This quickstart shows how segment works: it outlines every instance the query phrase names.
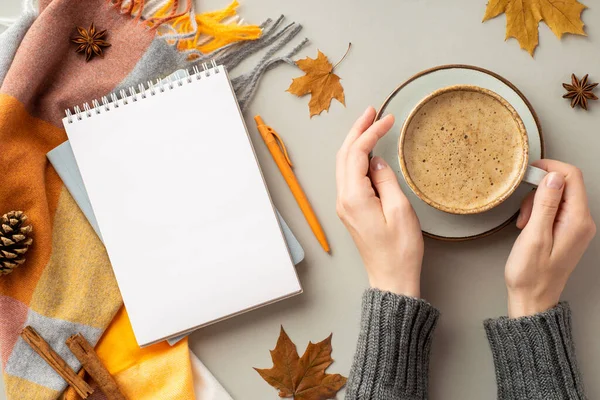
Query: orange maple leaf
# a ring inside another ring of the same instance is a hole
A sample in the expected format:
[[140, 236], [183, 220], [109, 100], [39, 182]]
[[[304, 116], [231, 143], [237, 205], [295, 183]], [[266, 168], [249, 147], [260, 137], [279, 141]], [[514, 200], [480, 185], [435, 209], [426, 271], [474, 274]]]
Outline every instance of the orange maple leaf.
[[295, 344], [290, 339], [282, 327], [275, 349], [270, 351], [273, 363], [273, 367], [269, 369], [262, 369], [254, 368], [268, 384], [279, 390], [279, 397], [292, 397], [296, 400], [324, 400], [333, 398], [336, 394], [345, 384], [347, 379], [339, 374], [328, 374], [324, 372], [333, 362], [331, 356], [332, 348], [331, 343], [332, 335], [317, 344], [309, 343], [302, 357], [299, 357]]
[[[310, 117], [318, 115], [323, 111], [328, 111], [333, 98], [337, 99], [341, 104], [345, 106], [345, 101], [344, 90], [340, 82], [340, 77], [333, 73], [336, 66], [344, 59], [348, 52], [344, 56], [334, 67], [319, 49], [318, 54], [316, 59], [307, 58], [297, 61], [296, 64], [301, 70], [305, 72], [304, 76], [294, 79], [287, 91], [299, 97], [301, 97], [310, 93], [311, 97], [309, 104]], [[351, 49], [349, 44], [348, 50]]]
[[586, 36], [584, 29], [584, 24], [581, 19], [581, 15], [586, 6], [575, 0], [489, 0], [484, 17], [483, 22], [496, 17], [502, 13], [506, 13], [506, 38], [513, 37], [517, 39], [523, 49], [527, 50], [532, 56], [538, 44], [538, 26], [540, 21], [545, 21], [555, 35], [560, 39], [565, 33], [569, 33]]

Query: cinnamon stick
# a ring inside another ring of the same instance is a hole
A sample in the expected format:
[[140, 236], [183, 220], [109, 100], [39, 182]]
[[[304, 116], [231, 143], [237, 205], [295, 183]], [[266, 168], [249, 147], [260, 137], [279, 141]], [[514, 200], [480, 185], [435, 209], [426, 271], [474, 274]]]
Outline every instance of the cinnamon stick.
[[93, 348], [85, 338], [80, 334], [76, 334], [67, 339], [66, 343], [71, 351], [81, 363], [83, 367], [90, 375], [109, 400], [128, 400], [119, 389], [116, 382], [99, 358]]
[[21, 337], [71, 386], [74, 388], [78, 395], [85, 399], [93, 392], [92, 388], [70, 368], [67, 364], [50, 346], [31, 326], [26, 326], [21, 333]]

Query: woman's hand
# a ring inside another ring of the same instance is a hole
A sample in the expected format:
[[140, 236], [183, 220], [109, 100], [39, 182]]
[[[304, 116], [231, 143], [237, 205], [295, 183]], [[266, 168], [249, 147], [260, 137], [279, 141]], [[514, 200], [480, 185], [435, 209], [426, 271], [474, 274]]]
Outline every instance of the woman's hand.
[[505, 277], [508, 290], [509, 308], [509, 316], [513, 318], [530, 315], [545, 311], [556, 305], [570, 275], [576, 266], [597, 231], [589, 210], [587, 197], [581, 171], [571, 165], [551, 160], [539, 160], [534, 165], [550, 172], [544, 179], [537, 190], [529, 195], [523, 202], [517, 224], [522, 230], [510, 254], [505, 271]]
[[[395, 173], [381, 158], [375, 157], [369, 163], [369, 155], [379, 139], [385, 135], [394, 124], [394, 118], [390, 115], [374, 123], [375, 110], [370, 106], [353, 126], [337, 155], [336, 177], [337, 181], [337, 213], [350, 233], [361, 255], [367, 271], [371, 287], [413, 297], [420, 297], [420, 276], [424, 247], [419, 221], [411, 205], [400, 189]], [[373, 188], [377, 189], [378, 196]]]

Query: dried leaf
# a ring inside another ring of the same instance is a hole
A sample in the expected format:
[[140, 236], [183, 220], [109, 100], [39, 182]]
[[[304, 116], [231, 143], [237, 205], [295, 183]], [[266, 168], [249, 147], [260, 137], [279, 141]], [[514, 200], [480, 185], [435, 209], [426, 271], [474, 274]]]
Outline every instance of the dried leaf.
[[543, 20], [560, 40], [564, 33], [569, 33], [586, 36], [584, 29], [584, 24], [581, 19], [581, 14], [587, 7], [576, 0], [489, 0], [483, 22], [493, 18], [503, 13], [506, 13], [506, 39], [513, 37], [519, 41], [521, 48], [526, 50], [533, 56], [534, 51], [538, 44], [538, 23]]
[[255, 369], [267, 383], [279, 390], [279, 397], [292, 397], [296, 400], [324, 400], [334, 398], [336, 394], [345, 384], [347, 379], [339, 374], [328, 374], [324, 372], [333, 362], [331, 356], [332, 348], [331, 343], [332, 335], [321, 342], [314, 344], [310, 341], [302, 357], [299, 357], [295, 346], [282, 327], [275, 349], [270, 352], [273, 363], [273, 367], [269, 369]]
[[340, 82], [340, 77], [333, 73], [334, 67], [323, 53], [319, 50], [316, 59], [307, 58], [297, 61], [296, 64], [301, 70], [305, 72], [304, 76], [293, 79], [292, 83], [287, 91], [295, 95], [300, 97], [310, 93], [311, 97], [309, 104], [310, 117], [318, 115], [323, 111], [328, 111], [332, 98], [336, 99], [345, 106], [345, 101], [344, 90]]

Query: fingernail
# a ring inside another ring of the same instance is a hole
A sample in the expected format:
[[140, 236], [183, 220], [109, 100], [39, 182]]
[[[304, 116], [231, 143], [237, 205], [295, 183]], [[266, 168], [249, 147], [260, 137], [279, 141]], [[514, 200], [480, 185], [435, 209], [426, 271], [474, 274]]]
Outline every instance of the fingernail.
[[363, 113], [363, 117], [367, 115], [370, 111], [372, 107], [370, 106], [369, 105]]
[[561, 190], [563, 188], [565, 181], [564, 177], [562, 174], [555, 172], [551, 172], [546, 179], [546, 186], [549, 188], [557, 190]]
[[516, 221], [516, 225], [519, 226], [519, 225], [522, 221], [524, 217], [524, 214], [521, 212], [520, 212]]
[[383, 169], [388, 166], [387, 165], [385, 161], [382, 158], [378, 157], [374, 157], [371, 162], [371, 167], [373, 171], [378, 171]]

